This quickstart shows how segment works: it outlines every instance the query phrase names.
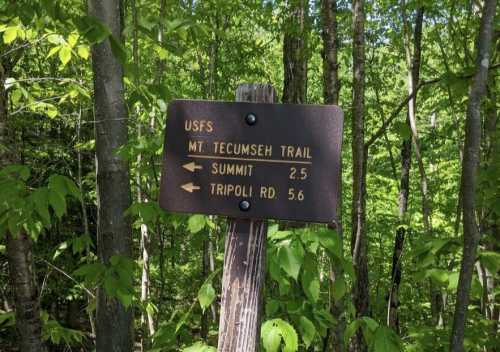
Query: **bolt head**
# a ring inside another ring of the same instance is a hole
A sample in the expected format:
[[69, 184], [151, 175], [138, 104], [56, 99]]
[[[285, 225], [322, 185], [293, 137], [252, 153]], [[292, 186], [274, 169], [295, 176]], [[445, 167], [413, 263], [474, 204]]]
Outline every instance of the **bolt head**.
[[245, 118], [246, 123], [251, 126], [255, 125], [257, 122], [257, 116], [253, 113], [248, 113]]
[[240, 200], [239, 207], [241, 211], [246, 211], [250, 210], [251, 206], [251, 204], [250, 202], [246, 200], [242, 200], [241, 202]]

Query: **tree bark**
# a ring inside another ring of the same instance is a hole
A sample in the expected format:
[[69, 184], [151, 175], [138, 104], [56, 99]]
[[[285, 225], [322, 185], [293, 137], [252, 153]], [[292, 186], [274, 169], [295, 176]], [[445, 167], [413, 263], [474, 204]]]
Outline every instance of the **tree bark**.
[[[125, 145], [128, 139], [127, 120], [127, 111], [124, 100], [123, 69], [119, 61], [112, 53], [109, 40], [106, 40], [92, 47], [92, 60], [94, 76], [94, 99], [95, 121], [97, 189], [98, 199], [98, 223], [97, 227], [98, 247], [98, 255], [102, 263], [108, 264], [111, 257], [115, 255], [131, 257], [131, 222], [124, 214], [131, 204], [128, 164], [116, 153], [117, 149]], [[115, 298], [108, 297], [102, 287], [98, 288], [96, 332], [96, 351], [101, 352], [118, 352], [133, 351], [133, 320], [132, 309], [127, 309]], [[121, 0], [89, 0], [89, 14], [96, 17], [109, 28], [114, 38], [120, 38], [122, 27]]]
[[19, 347], [21, 352], [38, 352], [44, 350], [41, 338], [42, 324], [40, 318], [40, 304], [38, 294], [38, 290], [33, 267], [32, 242], [30, 237], [26, 234], [22, 232], [15, 235], [9, 234], [7, 237], [7, 254], [9, 265], [10, 278], [14, 291], [14, 300], [16, 312], [16, 328], [19, 338]]
[[[365, 66], [364, 0], [353, 0], [353, 95], [352, 118], [352, 161], [353, 165], [352, 208], [351, 218], [352, 222], [351, 249], [356, 280], [353, 286], [353, 299], [356, 310], [356, 317], [361, 317], [369, 314], [369, 301], [366, 234], [365, 222], [366, 200], [366, 173], [367, 149], [364, 144], [364, 114]], [[359, 329], [351, 343], [351, 350], [359, 352], [368, 350], [362, 333]]]
[[[262, 293], [265, 277], [265, 268], [267, 225], [267, 220], [249, 220], [231, 219], [228, 224], [228, 230], [226, 238], [222, 285], [222, 294], [219, 330], [218, 352], [253, 352], [258, 350], [260, 338], [260, 320], [262, 304]], [[271, 103], [275, 101], [276, 94], [272, 85], [250, 84], [245, 84], [238, 87], [236, 94], [236, 101], [263, 102]]]
[[[398, 201], [399, 219], [399, 223], [396, 233], [392, 262], [391, 279], [391, 284], [388, 301], [388, 309], [387, 320], [388, 326], [392, 327], [397, 333], [400, 329], [398, 313], [399, 299], [399, 286], [401, 281], [402, 267], [401, 261], [403, 252], [405, 238], [407, 231], [406, 217], [410, 188], [410, 178], [412, 137], [403, 139], [401, 150], [401, 166], [400, 185]], [[404, 30], [407, 33], [406, 48], [408, 68], [408, 90], [410, 95], [419, 83], [419, 77], [421, 57], [421, 43], [423, 16], [424, 11], [423, 7], [417, 7], [413, 39], [413, 57], [410, 52], [410, 38], [408, 25], [406, 20], [405, 1], [402, 1], [403, 12]], [[408, 112], [406, 122], [409, 129], [411, 129], [411, 120], [415, 120], [416, 110], [416, 102], [417, 94], [408, 101]]]
[[[338, 36], [337, 13], [337, 0], [321, 0], [321, 10], [323, 49], [322, 53], [323, 61], [323, 90], [324, 104], [333, 104], [338, 105], [339, 101], [340, 88], [338, 55], [339, 41]], [[343, 348], [344, 344], [345, 317], [344, 312], [344, 300], [335, 301], [330, 293], [330, 311], [332, 315], [336, 320], [335, 324], [329, 329], [328, 335], [328, 339], [325, 339], [326, 349], [336, 352], [341, 352]], [[336, 279], [344, 275], [342, 268], [330, 261], [329, 278], [330, 291], [331, 293]], [[337, 232], [342, 242], [343, 236], [343, 231], [341, 217], [342, 212], [341, 199], [339, 199], [337, 212], [338, 216], [338, 222], [329, 226]]]
[[323, 58], [323, 89], [324, 103], [338, 105], [340, 91], [339, 68], [338, 58], [339, 42], [337, 15], [337, 0], [321, 0], [321, 7], [322, 30], [323, 50], [322, 54]]
[[288, 16], [285, 22], [283, 48], [284, 82], [282, 103], [294, 103], [296, 104], [305, 103], [307, 99], [307, 79], [308, 57], [308, 10], [309, 0], [287, 0]]
[[[10, 280], [13, 289], [16, 321], [16, 329], [18, 336], [18, 345], [20, 352], [40, 352], [45, 350], [41, 339], [42, 325], [40, 317], [40, 304], [38, 294], [38, 289], [33, 266], [32, 240], [25, 232], [15, 234], [7, 233], [6, 238], [6, 246]], [[0, 160], [0, 167], [13, 163], [19, 162], [16, 150], [16, 142], [10, 127], [11, 121], [9, 117], [8, 100], [8, 93], [5, 87], [5, 82], [20, 57], [14, 58], [7, 56], [0, 62], [0, 145], [2, 149]]]
[[463, 202], [463, 226], [464, 240], [463, 255], [457, 289], [457, 296], [451, 334], [450, 351], [457, 352], [465, 351], [463, 346], [465, 325], [469, 300], [469, 293], [471, 285], [477, 247], [479, 242], [480, 235], [475, 217], [476, 205], [476, 185], [481, 138], [481, 119], [480, 115], [481, 101], [485, 94], [490, 58], [490, 53], [493, 29], [493, 21], [496, 10], [496, 0], [485, 0], [482, 12], [481, 22], [477, 40], [477, 52], [476, 67], [469, 93], [469, 97], [465, 125], [464, 156], [462, 166], [462, 176], [461, 183]]

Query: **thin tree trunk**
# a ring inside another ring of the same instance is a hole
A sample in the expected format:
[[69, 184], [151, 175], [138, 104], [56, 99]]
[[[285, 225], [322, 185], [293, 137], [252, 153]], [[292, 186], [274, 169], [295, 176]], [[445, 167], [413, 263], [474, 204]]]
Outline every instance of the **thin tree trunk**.
[[[368, 150], [365, 146], [364, 139], [364, 101], [365, 79], [365, 44], [364, 23], [365, 19], [364, 8], [364, 0], [353, 0], [353, 95], [352, 118], [352, 162], [353, 166], [352, 215], [351, 249], [356, 280], [353, 286], [353, 299], [356, 310], [356, 317], [367, 316], [369, 312], [369, 301], [367, 255], [367, 248], [365, 220], [366, 202], [366, 163]], [[359, 352], [368, 350], [362, 333], [359, 329], [351, 343], [351, 350]]]
[[[337, 0], [322, 0], [321, 5], [322, 32], [323, 46], [323, 89], [324, 103], [338, 105], [340, 90], [338, 55], [338, 49], [339, 45], [337, 19]], [[335, 324], [329, 329], [328, 338], [325, 342], [329, 346], [325, 349], [337, 352], [341, 352], [344, 345], [344, 331], [346, 326], [344, 311], [344, 300], [335, 301], [331, 293], [336, 279], [344, 275], [342, 268], [330, 261], [329, 273], [330, 297], [330, 311], [336, 320]], [[341, 200], [339, 198], [337, 213], [340, 220], [336, 223], [331, 225], [332, 229], [336, 230], [341, 240], [341, 248], [343, 248], [342, 242], [343, 236], [341, 216], [342, 211]]]
[[282, 103], [295, 103], [297, 104], [305, 103], [307, 99], [307, 79], [308, 57], [308, 16], [309, 0], [287, 0], [288, 10], [288, 17], [285, 23], [284, 33], [283, 52], [284, 78], [283, 94]]
[[[400, 330], [398, 312], [399, 300], [399, 286], [401, 281], [402, 269], [402, 257], [405, 238], [407, 231], [406, 215], [410, 189], [410, 178], [412, 137], [403, 139], [401, 150], [401, 166], [400, 185], [398, 201], [399, 217], [399, 223], [396, 233], [392, 262], [391, 279], [391, 284], [388, 301], [388, 305], [387, 324], [399, 333]], [[424, 12], [423, 7], [418, 7], [416, 13], [416, 19], [413, 38], [413, 57], [410, 51], [410, 38], [408, 24], [406, 20], [405, 5], [405, 1], [403, 0], [402, 6], [404, 26], [404, 30], [407, 34], [407, 39], [405, 44], [408, 67], [409, 84], [407, 85], [410, 95], [418, 84], [421, 58], [421, 41], [423, 17]], [[408, 101], [408, 112], [406, 122], [407, 126], [411, 128], [410, 121], [415, 120], [417, 94]]]
[[[119, 61], [112, 53], [109, 40], [104, 41], [92, 47], [92, 58], [94, 77], [94, 94], [97, 176], [98, 214], [98, 255], [102, 263], [108, 265], [111, 257], [115, 255], [131, 257], [131, 226], [129, 218], [123, 215], [131, 203], [128, 165], [116, 152], [118, 148], [126, 144], [128, 139], [127, 122], [127, 111], [124, 100], [123, 69]], [[124, 307], [117, 299], [107, 296], [104, 289], [100, 286], [97, 299], [96, 352], [124, 352], [133, 351], [133, 311]], [[122, 23], [121, 0], [89, 0], [89, 14], [96, 17], [108, 27], [115, 39], [121, 38]]]
[[[83, 180], [82, 153], [80, 149], [81, 148], [77, 148], [77, 159], [78, 165], [77, 182], [79, 191], [81, 195], [80, 200], [80, 204], [82, 215], [82, 220], [84, 229], [84, 233], [86, 236], [90, 236], [87, 211], [85, 203], [83, 185]], [[82, 108], [80, 104], [78, 115], [77, 126], [77, 143], [80, 144], [81, 142], [81, 136], [82, 114]], [[90, 310], [88, 310], [89, 320], [92, 335], [95, 339], [96, 334], [95, 321], [93, 312]], [[92, 297], [87, 297], [87, 303], [90, 305], [92, 301]], [[90, 249], [87, 248], [87, 256], [89, 253]]]
[[[141, 247], [140, 245], [142, 260], [141, 289], [140, 301], [145, 308], [150, 298], [150, 241], [148, 225], [141, 222], [140, 228], [141, 238]], [[140, 64], [139, 60], [138, 29], [138, 22], [139, 18], [138, 9], [136, 5], [136, 0], [130, 0], [133, 24], [133, 61], [137, 68]], [[151, 336], [155, 334], [154, 318], [150, 309], [146, 309], [146, 316], [143, 309], [141, 313], [141, 325], [144, 335]], [[141, 172], [143, 160], [142, 152], [137, 155], [137, 169], [136, 173], [137, 193], [137, 203], [148, 202], [142, 193], [142, 174]], [[136, 108], [137, 129], [138, 139], [142, 138], [142, 124], [140, 120], [140, 110]], [[147, 341], [142, 335], [141, 342], [141, 347], [143, 351], [149, 347]], [[136, 77], [135, 81], [136, 89], [140, 83]], [[148, 183], [145, 188], [150, 188]]]
[[[40, 352], [45, 350], [41, 339], [42, 325], [40, 317], [40, 305], [37, 284], [34, 271], [32, 249], [32, 239], [23, 231], [16, 234], [6, 233], [6, 247], [9, 266], [9, 275], [14, 295], [14, 299], [16, 322], [16, 329], [18, 336], [18, 346], [21, 352]], [[0, 157], [0, 167], [13, 163], [19, 162], [16, 150], [16, 143], [11, 128], [11, 122], [9, 118], [8, 103], [8, 93], [5, 87], [5, 82], [20, 57], [13, 58], [6, 56], [0, 63], [0, 145], [5, 148]]]
[[477, 40], [477, 52], [476, 69], [469, 92], [469, 96], [465, 126], [464, 156], [462, 166], [462, 177], [461, 184], [463, 200], [463, 224], [464, 242], [463, 255], [457, 289], [457, 296], [451, 334], [450, 351], [455, 352], [465, 351], [463, 346], [465, 325], [469, 300], [469, 293], [471, 285], [477, 247], [479, 242], [480, 235], [475, 216], [476, 206], [476, 185], [481, 138], [481, 120], [480, 116], [481, 100], [485, 94], [490, 58], [490, 52], [493, 29], [493, 21], [496, 10], [496, 0], [485, 0], [483, 8], [480, 28]]
[[[218, 352], [253, 352], [258, 350], [260, 339], [260, 320], [262, 304], [262, 296], [265, 276], [267, 221], [263, 220], [250, 220], [230, 219], [228, 225], [228, 231], [226, 235], [222, 287], [221, 312], [220, 314]], [[236, 101], [265, 102], [271, 103], [275, 101], [276, 95], [274, 88], [270, 85], [256, 84], [245, 84], [238, 87], [236, 94]]]

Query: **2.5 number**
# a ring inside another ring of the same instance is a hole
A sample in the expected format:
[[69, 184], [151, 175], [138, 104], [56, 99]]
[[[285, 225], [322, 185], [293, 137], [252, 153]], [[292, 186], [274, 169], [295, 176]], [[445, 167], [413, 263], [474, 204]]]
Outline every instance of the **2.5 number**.
[[297, 190], [293, 188], [289, 188], [288, 193], [288, 200], [290, 200], [303, 201], [305, 197], [304, 194], [303, 190]]
[[290, 167], [290, 170], [289, 179], [294, 180], [304, 180], [308, 178], [307, 168], [303, 167], [299, 169], [298, 169], [295, 167]]

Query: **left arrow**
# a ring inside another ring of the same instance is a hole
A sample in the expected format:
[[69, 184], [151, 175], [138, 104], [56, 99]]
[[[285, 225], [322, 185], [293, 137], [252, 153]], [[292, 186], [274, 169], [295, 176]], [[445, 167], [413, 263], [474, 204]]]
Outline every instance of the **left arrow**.
[[195, 163], [195, 162], [192, 162], [182, 165], [183, 168], [191, 172], [195, 172], [195, 170], [200, 169], [200, 171], [203, 167], [202, 166]]
[[200, 190], [200, 187], [195, 185], [191, 182], [189, 183], [188, 183], [181, 185], [181, 188], [190, 193], [193, 193], [193, 191]]

